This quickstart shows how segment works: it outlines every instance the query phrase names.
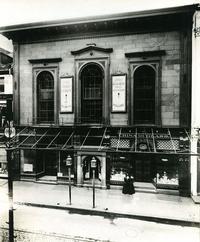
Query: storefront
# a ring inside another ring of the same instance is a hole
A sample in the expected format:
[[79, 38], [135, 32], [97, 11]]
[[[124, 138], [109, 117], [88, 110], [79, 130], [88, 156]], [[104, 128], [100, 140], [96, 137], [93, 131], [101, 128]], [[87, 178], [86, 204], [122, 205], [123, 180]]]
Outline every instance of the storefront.
[[68, 172], [66, 164], [67, 157], [72, 158], [71, 178], [75, 186], [91, 186], [92, 182], [92, 177], [91, 160], [96, 159], [95, 177], [97, 186], [103, 188], [110, 188], [111, 185], [122, 185], [126, 174], [130, 174], [134, 176], [136, 182], [153, 184], [158, 189], [172, 189], [179, 190], [181, 195], [190, 195], [190, 154], [189, 150], [190, 140], [188, 130], [175, 128], [177, 129], [136, 128], [104, 127], [94, 127], [70, 126], [72, 127], [54, 128], [39, 128], [27, 127], [21, 130], [11, 141], [15, 156], [15, 161], [20, 168], [18, 171], [20, 178], [24, 180], [41, 181], [46, 179], [46, 181], [55, 181], [55, 183], [64, 183], [68, 182]]
[[199, 10], [198, 5], [189, 5], [180, 7], [75, 19], [64, 20], [4, 27], [0, 29], [1, 33], [13, 40], [14, 46], [14, 120], [15, 126], [19, 128], [19, 134], [13, 141], [13, 146], [19, 158], [19, 172], [21, 179], [27, 179], [37, 181], [46, 178], [54, 177], [54, 183], [66, 182], [68, 176], [66, 162], [67, 157], [70, 156], [73, 164], [71, 178], [76, 186], [91, 186], [91, 159], [95, 159], [97, 164], [95, 172], [96, 183], [103, 188], [114, 186], [122, 184], [124, 176], [127, 172], [132, 174], [137, 182], [154, 184], [157, 189], [177, 189], [182, 194], [190, 194], [190, 182], [196, 193], [197, 163], [192, 162], [191, 157], [198, 155], [196, 149], [191, 149], [194, 145], [191, 128], [191, 88], [195, 88], [192, 84], [192, 40], [194, 33], [193, 15]]

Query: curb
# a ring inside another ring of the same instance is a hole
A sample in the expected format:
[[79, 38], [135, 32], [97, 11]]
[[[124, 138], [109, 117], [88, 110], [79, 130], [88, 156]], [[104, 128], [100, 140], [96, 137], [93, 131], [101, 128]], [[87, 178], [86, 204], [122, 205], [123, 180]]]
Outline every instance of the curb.
[[165, 224], [192, 227], [196, 227], [200, 228], [200, 222], [194, 221], [175, 219], [149, 216], [134, 214], [121, 213], [115, 212], [106, 211], [94, 209], [89, 209], [73, 207], [56, 205], [40, 204], [36, 203], [20, 202], [15, 202], [15, 204], [28, 206], [46, 208], [53, 209], [68, 210], [70, 214], [71, 213], [84, 215], [101, 216], [110, 219], [120, 218], [124, 218], [135, 219], [144, 221], [153, 222]]

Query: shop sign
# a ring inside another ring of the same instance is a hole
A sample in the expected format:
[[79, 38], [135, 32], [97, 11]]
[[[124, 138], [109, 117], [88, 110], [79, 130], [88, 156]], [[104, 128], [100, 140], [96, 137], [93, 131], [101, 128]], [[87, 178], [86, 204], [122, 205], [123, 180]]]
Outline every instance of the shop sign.
[[121, 133], [121, 138], [140, 138], [145, 139], [143, 138], [152, 139], [152, 138], [159, 139], [169, 139], [169, 135], [168, 134], [164, 134], [160, 133], [159, 134], [145, 133]]
[[60, 112], [63, 113], [68, 113], [73, 112], [73, 102], [72, 104], [73, 96], [73, 78], [72, 76], [69, 76], [65, 77], [61, 77], [60, 80]]
[[121, 74], [119, 75], [112, 75], [112, 112], [126, 112], [126, 74]]

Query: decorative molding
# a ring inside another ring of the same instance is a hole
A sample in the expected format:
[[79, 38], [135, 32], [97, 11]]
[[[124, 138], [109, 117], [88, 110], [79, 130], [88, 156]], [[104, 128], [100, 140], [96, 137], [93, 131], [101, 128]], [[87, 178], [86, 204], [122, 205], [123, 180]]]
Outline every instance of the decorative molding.
[[36, 64], [47, 63], [55, 63], [63, 61], [62, 60], [62, 58], [47, 58], [43, 59], [31, 59], [27, 60], [32, 64]]
[[88, 51], [98, 51], [106, 53], [111, 53], [113, 52], [113, 48], [105, 48], [97, 47], [93, 45], [91, 45], [89, 46], [75, 51], [71, 51], [72, 56], [73, 55], [77, 55]]
[[72, 75], [68, 74], [70, 73], [64, 72], [62, 74], [61, 72], [60, 78], [64, 78]]
[[125, 56], [128, 57], [140, 57], [144, 58], [148, 57], [161, 56], [166, 55], [166, 51], [164, 50], [159, 50], [155, 51], [151, 51], [137, 52], [133, 52], [125, 53]]

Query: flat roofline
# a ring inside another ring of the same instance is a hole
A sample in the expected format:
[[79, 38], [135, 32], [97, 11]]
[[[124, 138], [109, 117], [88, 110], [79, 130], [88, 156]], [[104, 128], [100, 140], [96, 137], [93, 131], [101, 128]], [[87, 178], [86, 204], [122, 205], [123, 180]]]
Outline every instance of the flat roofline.
[[179, 13], [192, 12], [198, 9], [199, 9], [200, 5], [198, 4], [193, 4], [191, 5], [187, 5], [175, 7], [157, 9], [149, 10], [137, 11], [133, 12], [121, 13], [105, 15], [90, 16], [84, 17], [73, 18], [58, 20], [43, 21], [39, 22], [22, 24], [0, 27], [0, 33], [4, 33], [8, 32], [24, 30], [28, 29], [32, 29], [50, 27], [67, 25], [71, 25], [84, 23], [97, 22], [106, 21], [117, 20], [135, 18], [149, 17], [154, 16], [161, 15], [174, 14]]

